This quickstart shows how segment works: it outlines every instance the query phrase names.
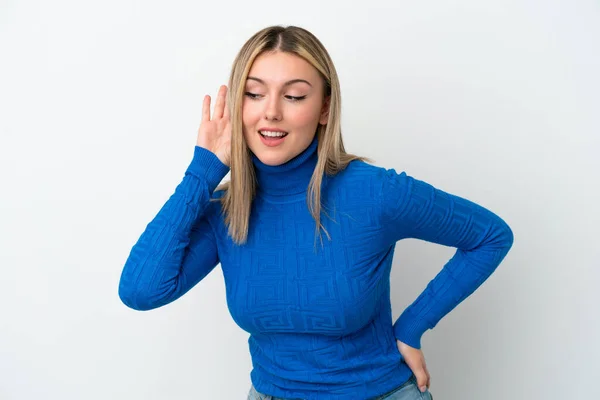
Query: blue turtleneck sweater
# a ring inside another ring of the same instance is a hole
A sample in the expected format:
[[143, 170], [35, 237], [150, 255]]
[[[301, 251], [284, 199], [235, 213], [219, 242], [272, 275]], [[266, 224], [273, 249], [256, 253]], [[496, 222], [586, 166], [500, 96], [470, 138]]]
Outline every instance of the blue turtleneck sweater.
[[[197, 146], [182, 181], [134, 245], [124, 266], [119, 286], [119, 296], [127, 306], [139, 310], [150, 310], [174, 301], [192, 288], [220, 263], [225, 280], [227, 305], [233, 320], [249, 334], [249, 349], [252, 360], [251, 381], [259, 392], [283, 398], [324, 399], [368, 399], [385, 393], [405, 382], [412, 373], [397, 350], [396, 339], [420, 349], [422, 336], [485, 281], [505, 257], [513, 242], [512, 230], [500, 217], [483, 207], [463, 198], [450, 194], [406, 174], [356, 161], [351, 162], [346, 169], [324, 180], [322, 187], [322, 222], [331, 237], [315, 241], [315, 224], [306, 202], [307, 187], [317, 161], [317, 137], [298, 157], [282, 165], [269, 167], [253, 156], [258, 186], [257, 195], [252, 204], [247, 243], [239, 247], [229, 238], [219, 202], [208, 200], [222, 196], [223, 192], [214, 190], [229, 170], [212, 152]], [[390, 298], [390, 271], [396, 242], [406, 238], [415, 238], [457, 248], [456, 252], [416, 299], [392, 322]]]

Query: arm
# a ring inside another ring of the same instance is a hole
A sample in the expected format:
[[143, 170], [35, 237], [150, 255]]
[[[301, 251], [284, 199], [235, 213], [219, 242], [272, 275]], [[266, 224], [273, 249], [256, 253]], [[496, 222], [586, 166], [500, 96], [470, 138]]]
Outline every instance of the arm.
[[468, 200], [445, 192], [410, 176], [403, 172], [399, 174], [392, 169], [384, 172], [381, 195], [382, 209], [382, 222], [386, 237], [390, 244], [405, 238], [414, 238], [457, 248], [454, 255], [418, 297], [400, 316], [394, 323], [394, 334], [397, 339], [419, 350], [421, 346], [420, 340], [426, 330], [435, 327], [440, 320], [473, 292], [491, 275], [507, 254], [513, 244], [513, 233], [505, 221], [489, 210]]
[[131, 250], [122, 272], [119, 285], [119, 295], [124, 304], [136, 310], [148, 310], [160, 307], [177, 299], [187, 292], [210, 272], [219, 263], [214, 235], [206, 215], [211, 194], [230, 169], [212, 152], [196, 145], [193, 158], [176, 190], [145, 229]]

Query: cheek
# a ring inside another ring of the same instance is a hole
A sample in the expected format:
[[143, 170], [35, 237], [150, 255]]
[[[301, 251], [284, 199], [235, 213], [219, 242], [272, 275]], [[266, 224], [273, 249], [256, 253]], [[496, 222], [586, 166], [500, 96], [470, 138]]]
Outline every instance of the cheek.
[[312, 106], [306, 106], [308, 107], [299, 108], [295, 110], [291, 118], [296, 126], [301, 127], [299, 126], [311, 125], [317, 121], [318, 121], [319, 117], [318, 109]]

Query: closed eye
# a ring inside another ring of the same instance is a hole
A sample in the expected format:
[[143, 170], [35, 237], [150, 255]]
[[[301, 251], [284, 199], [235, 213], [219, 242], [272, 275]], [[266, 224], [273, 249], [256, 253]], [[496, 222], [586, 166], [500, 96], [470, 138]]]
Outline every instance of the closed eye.
[[[285, 96], [285, 97], [293, 102], [300, 101], [306, 98], [306, 96], [293, 96], [287, 95], [289, 96]], [[251, 99], [254, 100], [258, 100], [261, 96], [261, 95], [249, 92], [245, 92], [245, 95]]]
[[305, 96], [284, 96], [287, 98], [293, 101], [298, 101], [302, 100], [307, 97]]
[[249, 92], [245, 92], [245, 95], [251, 99], [255, 100], [257, 99], [259, 95], [257, 94], [256, 94]]

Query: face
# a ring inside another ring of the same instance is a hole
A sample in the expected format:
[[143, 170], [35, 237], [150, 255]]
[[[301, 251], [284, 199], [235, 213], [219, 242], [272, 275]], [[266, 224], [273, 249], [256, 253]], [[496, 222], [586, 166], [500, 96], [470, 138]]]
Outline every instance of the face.
[[318, 124], [327, 124], [329, 98], [324, 99], [324, 82], [317, 70], [303, 58], [290, 53], [277, 52], [261, 54], [254, 60], [245, 85], [245, 92], [242, 108], [243, 131], [246, 142], [252, 152], [265, 164], [274, 166], [282, 164], [292, 159], [308, 147], [314, 138]]

